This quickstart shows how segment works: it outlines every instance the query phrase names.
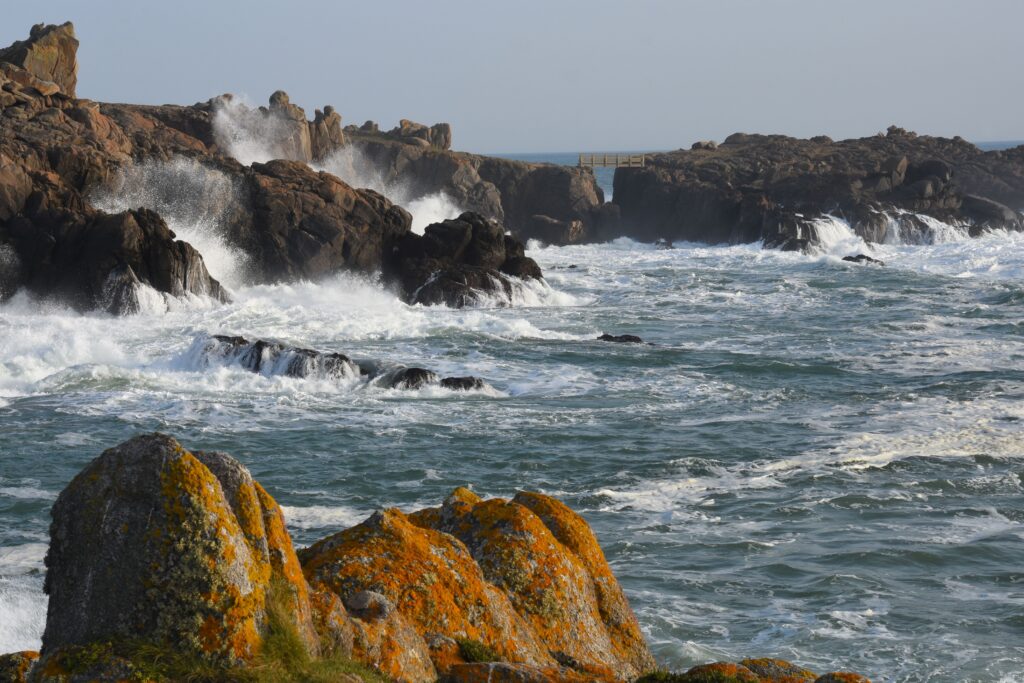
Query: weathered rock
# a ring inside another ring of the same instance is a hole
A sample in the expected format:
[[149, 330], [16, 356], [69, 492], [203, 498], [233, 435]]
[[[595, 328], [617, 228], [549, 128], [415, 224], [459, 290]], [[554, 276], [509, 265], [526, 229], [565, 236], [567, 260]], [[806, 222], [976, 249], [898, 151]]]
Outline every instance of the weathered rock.
[[536, 239], [546, 244], [562, 246], [582, 242], [587, 237], [583, 221], [578, 219], [566, 221], [554, 219], [548, 216], [534, 215], [525, 229], [517, 231], [519, 239]]
[[66, 96], [76, 97], [77, 73], [77, 50], [79, 43], [75, 35], [74, 27], [71, 21], [59, 26], [38, 24], [32, 27], [29, 38], [24, 41], [17, 41], [10, 46], [0, 50], [0, 62], [7, 62], [21, 67], [40, 80], [55, 83]]
[[597, 340], [618, 343], [643, 343], [643, 340], [637, 336], [628, 334], [616, 335], [605, 333], [596, 338], [599, 339]]
[[306, 161], [313, 160], [313, 154], [309, 128], [304, 110], [291, 102], [287, 93], [282, 90], [278, 90], [269, 97], [269, 115], [275, 117], [279, 123], [278, 129], [280, 134], [273, 142], [277, 148], [276, 158]]
[[333, 352], [323, 352], [262, 340], [251, 341], [240, 336], [215, 335], [198, 338], [192, 353], [199, 354], [202, 363], [236, 364], [252, 372], [269, 376], [280, 375], [291, 377], [320, 377], [334, 379], [341, 379], [358, 375], [359, 368], [344, 354]]
[[376, 514], [363, 523], [319, 542], [300, 553], [309, 580], [326, 586], [342, 597], [352, 613], [358, 616], [362, 613], [353, 609], [352, 600], [367, 591], [380, 594], [409, 621], [424, 640], [438, 633], [450, 638], [469, 638], [494, 648], [505, 660], [552, 665], [553, 661], [505, 595], [485, 580], [478, 566], [463, 544], [447, 534], [418, 526], [399, 511], [393, 509]]
[[39, 653], [34, 651], [24, 651], [8, 654], [0, 655], [0, 683], [27, 683], [28, 679], [28, 675], [31, 668], [39, 658]]
[[429, 648], [416, 629], [385, 595], [371, 591], [361, 591], [350, 594], [345, 602], [350, 612], [355, 632], [353, 650], [353, 656], [360, 661], [372, 666], [391, 679], [405, 683], [429, 683], [436, 680], [437, 673], [431, 660]]
[[768, 658], [759, 658], [757, 659], [743, 659], [740, 663], [762, 679], [762, 683], [812, 683], [818, 678], [816, 674], [809, 670], [784, 660]]
[[345, 145], [345, 140], [341, 125], [342, 119], [332, 106], [324, 106], [323, 111], [316, 109], [313, 121], [309, 122], [312, 161], [322, 161]]
[[440, 380], [440, 387], [454, 391], [465, 391], [478, 390], [486, 388], [487, 384], [483, 379], [473, 376], [463, 376], [461, 377], [446, 377]]
[[541, 495], [521, 493], [512, 501], [497, 499], [484, 501], [462, 488], [449, 497], [439, 512], [413, 516], [417, 523], [446, 532], [460, 539], [480, 566], [486, 579], [507, 593], [517, 612], [523, 616], [538, 638], [557, 660], [575, 662], [575, 667], [601, 677], [630, 679], [655, 667], [635, 619], [586, 523], [557, 501]]
[[408, 390], [415, 390], [431, 384], [439, 384], [439, 378], [436, 373], [422, 368], [414, 367], [402, 367], [389, 372], [379, 379], [381, 384], [389, 388]]
[[559, 666], [542, 667], [502, 662], [495, 663], [468, 663], [455, 665], [440, 679], [441, 683], [593, 683], [596, 679], [592, 676]]
[[[694, 150], [648, 155], [644, 168], [616, 168], [613, 202], [621, 208], [620, 233], [652, 242], [658, 238], [719, 243], [764, 242], [769, 246], [801, 250], [816, 243], [815, 221], [829, 215], [845, 219], [856, 233], [870, 241], [913, 238], [921, 231], [915, 214], [969, 227], [973, 235], [995, 228], [1017, 230], [1024, 228], [1020, 215], [1003, 205], [1010, 198], [1012, 208], [1024, 208], [1024, 152], [984, 153], [966, 141], [919, 136], [894, 128], [887, 135], [836, 142], [826, 138], [801, 140], [778, 135], [733, 134], [717, 147], [695, 146]], [[968, 198], [970, 194], [986, 198], [983, 202]]]
[[423, 235], [408, 234], [396, 241], [386, 265], [385, 273], [395, 278], [400, 284], [407, 301], [429, 305], [444, 304], [454, 307], [470, 305], [488, 296], [509, 303], [513, 294], [513, 277], [521, 279], [540, 279], [540, 269], [533, 260], [525, 257], [521, 244], [505, 236], [502, 228], [479, 215], [466, 212], [458, 218], [427, 226]]
[[856, 673], [844, 672], [833, 672], [824, 675], [816, 679], [813, 683], [871, 683], [869, 679]]
[[234, 459], [219, 453], [190, 453], [169, 436], [154, 434], [132, 439], [94, 459], [60, 495], [53, 509], [45, 588], [50, 597], [43, 646], [44, 659], [59, 657], [62, 649], [100, 642], [141, 641], [214, 663], [237, 664], [251, 659], [259, 650], [269, 591], [286, 590], [298, 630], [313, 653], [317, 648], [306, 588], [278, 506]]

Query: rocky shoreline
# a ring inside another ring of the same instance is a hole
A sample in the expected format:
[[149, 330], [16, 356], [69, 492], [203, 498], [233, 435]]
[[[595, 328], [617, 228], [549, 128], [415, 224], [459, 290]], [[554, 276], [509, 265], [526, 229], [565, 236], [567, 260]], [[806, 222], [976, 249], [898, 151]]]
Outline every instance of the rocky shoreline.
[[850, 673], [817, 674], [780, 660], [762, 659], [704, 665], [680, 674], [659, 672], [631, 608], [587, 522], [559, 501], [539, 493], [519, 492], [513, 499], [483, 499], [464, 487], [455, 490], [439, 506], [406, 513], [394, 508], [376, 512], [365, 521], [296, 551], [280, 507], [239, 462], [225, 453], [189, 450], [168, 435], [149, 433], [101, 453], [61, 493], [53, 506], [45, 586], [49, 603], [41, 653], [23, 652], [0, 656], [0, 681], [72, 682], [87, 681], [338, 681], [465, 682], [632, 681], [855, 682], [868, 680]]

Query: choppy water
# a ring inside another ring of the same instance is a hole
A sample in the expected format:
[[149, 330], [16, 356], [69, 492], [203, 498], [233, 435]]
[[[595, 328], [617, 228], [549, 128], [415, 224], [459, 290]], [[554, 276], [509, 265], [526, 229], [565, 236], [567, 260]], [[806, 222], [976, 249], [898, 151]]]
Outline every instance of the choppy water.
[[[60, 489], [99, 451], [142, 431], [173, 433], [189, 447], [226, 450], [241, 459], [282, 504], [297, 543], [306, 544], [392, 504], [406, 509], [435, 504], [455, 486], [470, 484], [480, 494], [509, 496], [519, 487], [553, 493], [581, 512], [595, 528], [662, 664], [678, 669], [709, 660], [771, 655], [789, 658], [822, 671], [841, 667], [862, 671], [877, 681], [1021, 681], [1024, 669], [1024, 236], [1003, 234], [967, 241], [952, 231], [934, 246], [866, 246], [839, 230], [827, 253], [809, 256], [738, 247], [683, 245], [668, 251], [623, 240], [608, 245], [531, 249], [552, 287], [525, 290], [517, 307], [456, 310], [407, 306], [372, 282], [346, 277], [318, 284], [236, 287], [234, 304], [194, 302], [127, 318], [76, 314], [19, 298], [0, 307], [0, 652], [38, 646], [46, 607], [41, 588], [49, 508]], [[230, 366], [205, 367], [188, 354], [195, 337], [227, 332], [487, 378], [495, 392], [385, 391], [354, 382], [258, 376]], [[888, 261], [886, 268], [854, 266], [836, 257], [863, 249]], [[638, 334], [653, 345], [616, 345], [593, 340], [601, 332]]]

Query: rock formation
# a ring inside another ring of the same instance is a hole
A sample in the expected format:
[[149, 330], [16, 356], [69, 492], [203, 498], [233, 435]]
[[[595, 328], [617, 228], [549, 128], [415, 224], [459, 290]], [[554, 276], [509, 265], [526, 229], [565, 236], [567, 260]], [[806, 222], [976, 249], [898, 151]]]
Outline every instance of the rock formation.
[[[696, 144], [692, 150], [648, 155], [644, 168], [616, 168], [613, 202], [621, 209], [620, 233], [646, 240], [690, 240], [715, 243], [737, 243], [764, 240], [766, 245], [799, 250], [819, 240], [817, 221], [828, 214], [847, 220], [855, 232], [869, 242], [930, 240], [929, 227], [920, 215], [963, 226], [973, 235], [992, 229], [1020, 230], [1024, 225], [1016, 209], [1024, 209], [1024, 151], [984, 152], [964, 140], [921, 136], [893, 127], [883, 136], [836, 142], [824, 137], [802, 140], [776, 135], [731, 135], [720, 145]], [[1012, 209], [998, 202], [1010, 202]]]
[[[139, 208], [112, 215], [96, 209], [93, 199], [121, 183], [128, 168], [188, 161], [200, 174], [223, 177], [236, 191], [216, 209], [223, 233], [248, 256], [248, 279], [256, 283], [320, 278], [346, 269], [373, 274], [385, 269], [404, 291], [414, 292], [432, 279], [409, 236], [411, 216], [378, 193], [353, 188], [332, 175], [312, 170], [306, 163], [329, 156], [345, 143], [339, 114], [327, 106], [310, 121], [282, 90], [273, 94], [268, 107], [249, 110], [225, 95], [194, 106], [101, 104], [74, 98], [76, 40], [70, 24], [60, 27], [35, 27], [30, 38], [0, 52], [0, 301], [22, 288], [38, 296], [61, 299], [81, 309], [101, 308], [122, 313], [139, 310], [142, 290], [147, 287], [165, 296], [206, 296], [225, 301], [229, 295], [207, 271], [199, 252], [175, 236], [159, 213]], [[228, 112], [268, 134], [267, 145], [282, 159], [245, 166], [224, 153], [232, 141], [217, 134], [216, 120]], [[511, 257], [474, 270], [462, 290], [477, 287], [494, 296], [508, 295], [508, 275], [540, 276], [535, 264], [522, 259], [522, 246], [510, 241]], [[203, 188], [191, 188], [195, 196], [180, 196], [178, 183], [154, 183], [151, 194], [158, 195], [159, 211], [203, 201]], [[442, 124], [422, 130], [437, 153], [450, 142], [450, 127]], [[416, 275], [396, 271], [395, 248], [416, 268]], [[449, 255], [437, 262], [447, 268], [462, 268], [460, 257]], [[432, 298], [460, 305], [474, 299], [468, 295]], [[421, 129], [409, 122], [408, 131]]]
[[498, 295], [498, 300], [510, 301], [513, 294], [513, 277], [521, 280], [540, 279], [542, 275], [539, 266], [525, 255], [523, 244], [505, 234], [501, 227], [478, 214], [466, 212], [457, 218], [428, 226], [422, 236], [409, 233], [396, 241], [385, 263], [385, 272], [398, 280], [408, 301], [427, 305], [440, 304], [456, 307], [476, 303], [484, 295]]

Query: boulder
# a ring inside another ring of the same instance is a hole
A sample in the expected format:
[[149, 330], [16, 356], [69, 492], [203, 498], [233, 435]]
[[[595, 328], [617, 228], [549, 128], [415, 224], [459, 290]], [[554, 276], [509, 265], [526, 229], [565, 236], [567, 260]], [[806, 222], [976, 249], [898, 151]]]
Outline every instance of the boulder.
[[291, 377], [318, 377], [332, 379], [340, 379], [358, 376], [359, 368], [344, 354], [333, 352], [323, 352], [262, 340], [251, 341], [243, 337], [226, 335], [214, 335], [199, 338], [192, 352], [199, 355], [202, 364], [234, 364], [255, 373], [269, 376], [280, 375]]
[[416, 629], [385, 595], [371, 591], [352, 592], [345, 603], [351, 615], [354, 628], [353, 655], [357, 660], [372, 666], [390, 679], [404, 683], [431, 683], [437, 679], [437, 672], [431, 660], [429, 648]]
[[613, 335], [605, 333], [596, 338], [601, 341], [620, 343], [643, 343], [643, 340], [637, 336], [628, 334], [618, 335]]
[[818, 678], [816, 674], [809, 670], [784, 660], [769, 658], [759, 658], [755, 659], [744, 659], [740, 663], [756, 675], [769, 682], [778, 681], [784, 681], [788, 683], [812, 683]]
[[315, 653], [317, 645], [306, 588], [278, 506], [238, 462], [221, 453], [191, 453], [169, 436], [154, 434], [134, 438], [94, 459], [61, 493], [53, 508], [45, 587], [49, 601], [43, 644], [43, 660], [59, 662], [62, 650], [94, 643], [146, 642], [175, 653], [217, 664], [238, 664], [252, 659], [259, 651], [271, 591], [281, 591], [306, 647]]
[[584, 241], [586, 237], [586, 233], [583, 221], [578, 219], [566, 221], [556, 219], [542, 215], [533, 215], [526, 229], [517, 231], [517, 236], [522, 240], [535, 239], [550, 245], [563, 246]]
[[842, 261], [863, 264], [870, 264], [882, 266], [886, 265], [883, 261], [864, 254], [859, 254], [842, 257]]
[[411, 303], [430, 305], [443, 304], [454, 307], [470, 305], [489, 299], [501, 303], [510, 303], [514, 293], [514, 279], [541, 279], [540, 269], [533, 260], [526, 257], [521, 243], [505, 236], [501, 227], [476, 214], [467, 212], [456, 218], [427, 226], [423, 235], [407, 234], [395, 242], [386, 264], [385, 274], [397, 281], [405, 298]]
[[28, 40], [18, 41], [6, 48], [0, 49], [0, 62], [6, 62], [21, 67], [41, 81], [55, 83], [64, 95], [72, 98], [76, 96], [77, 75], [77, 50], [79, 43], [75, 35], [74, 26], [70, 21], [58, 26], [39, 24], [32, 26]]
[[832, 672], [815, 679], [814, 683], [871, 683], [869, 679], [856, 673], [846, 672]]

